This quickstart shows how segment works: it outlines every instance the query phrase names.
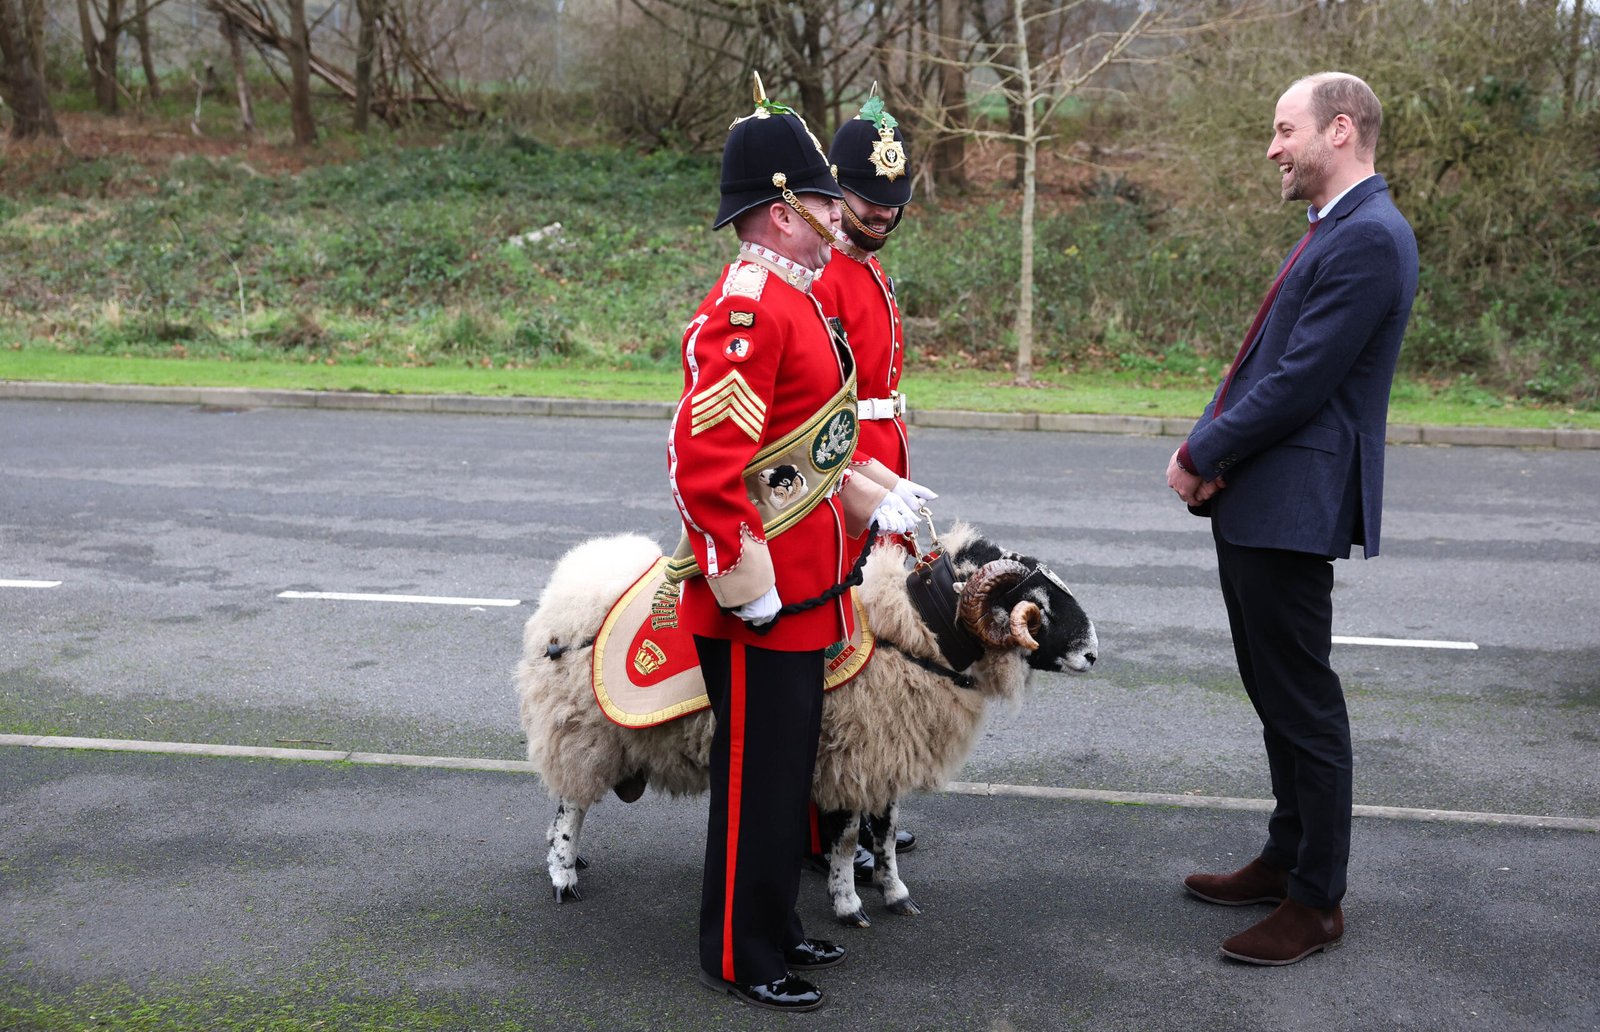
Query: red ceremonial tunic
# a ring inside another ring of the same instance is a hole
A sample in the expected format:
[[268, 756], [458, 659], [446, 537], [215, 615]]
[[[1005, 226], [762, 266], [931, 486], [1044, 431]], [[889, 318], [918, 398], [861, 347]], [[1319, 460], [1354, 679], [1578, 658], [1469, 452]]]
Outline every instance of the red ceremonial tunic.
[[[839, 317], [856, 361], [860, 399], [889, 398], [900, 382], [904, 355], [903, 329], [899, 311], [888, 279], [876, 257], [868, 254], [862, 262], [847, 253], [836, 248], [812, 290], [826, 316]], [[909, 477], [909, 446], [902, 416], [885, 419], [862, 419], [856, 462], [874, 458], [899, 477]]]
[[701, 574], [683, 582], [680, 617], [691, 632], [786, 652], [825, 648], [846, 636], [845, 597], [807, 611], [783, 616], [767, 634], [757, 635], [743, 621], [724, 611], [759, 598], [774, 584], [784, 604], [811, 599], [845, 578], [854, 555], [847, 554], [846, 503], [855, 521], [870, 513], [884, 492], [865, 478], [854, 479], [789, 528], [765, 542], [760, 515], [749, 499], [742, 473], [760, 451], [804, 425], [842, 389], [847, 373], [812, 294], [789, 281], [804, 284], [806, 277], [759, 259], [744, 258], [729, 265], [687, 326], [682, 345], [684, 391], [673, 417], [668, 444], [668, 475]]

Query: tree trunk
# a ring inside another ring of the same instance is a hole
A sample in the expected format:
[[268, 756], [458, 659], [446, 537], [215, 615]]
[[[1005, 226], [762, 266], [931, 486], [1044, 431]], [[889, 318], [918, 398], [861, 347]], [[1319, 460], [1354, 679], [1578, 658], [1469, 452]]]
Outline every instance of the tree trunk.
[[1576, 107], [1576, 101], [1579, 78], [1579, 68], [1583, 50], [1584, 35], [1583, 30], [1587, 4], [1586, 0], [1574, 0], [1571, 10], [1567, 53], [1561, 71], [1563, 86], [1562, 106], [1563, 120], [1570, 128]]
[[[958, 64], [960, 38], [963, 22], [961, 0], [938, 0], [938, 39], [937, 50], [943, 61], [939, 73], [941, 102], [944, 110], [943, 122], [959, 130], [966, 124], [966, 70]], [[941, 136], [934, 144], [932, 158], [934, 181], [940, 186], [960, 191], [966, 187], [965, 160], [966, 137], [958, 131]]]
[[377, 45], [377, 26], [383, 14], [383, 0], [356, 0], [360, 21], [355, 68], [355, 95], [352, 127], [355, 131], [363, 133], [367, 131], [371, 104], [373, 67]]
[[1017, 354], [1015, 379], [1017, 384], [1025, 386], [1031, 383], [1033, 350], [1034, 225], [1036, 190], [1037, 128], [1035, 122], [1034, 70], [1028, 57], [1028, 36], [1023, 7], [1024, 0], [1013, 0], [1017, 47], [1020, 57], [1019, 64], [1020, 96], [1024, 125], [1023, 199], [1020, 220], [1020, 249], [1019, 300], [1016, 321]]
[[28, 33], [11, 0], [0, 0], [0, 56], [5, 61], [0, 76], [0, 92], [13, 115], [10, 137], [16, 140], [33, 139], [41, 137], [59, 139], [61, 134], [53, 113], [42, 76], [36, 67]]
[[253, 110], [240, 38], [237, 28], [227, 14], [220, 15], [222, 33], [228, 45], [233, 72], [236, 95], [240, 113], [241, 127], [246, 133], [253, 133], [255, 129]]
[[135, 29], [138, 41], [142, 68], [152, 100], [159, 100], [161, 93], [159, 79], [155, 69], [150, 42], [149, 19], [149, 0], [136, 0]]
[[107, 114], [117, 114], [119, 107], [117, 68], [117, 57], [121, 18], [121, 0], [107, 0], [106, 9], [102, 17], [103, 37], [96, 37], [90, 0], [78, 0], [77, 4], [83, 48], [87, 70], [99, 110]]
[[290, 31], [286, 44], [292, 73], [291, 90], [291, 106], [294, 142], [298, 146], [310, 146], [316, 142], [317, 135], [310, 95], [310, 56], [309, 37], [305, 14], [305, 0], [288, 0], [290, 19]]
[[[792, 6], [775, 0], [760, 0], [755, 11], [756, 27], [766, 37], [776, 42], [788, 77], [794, 81], [798, 96], [790, 103], [809, 124], [811, 120], [824, 118], [828, 108], [822, 68], [821, 21], [822, 15], [815, 0], [805, 0]], [[813, 130], [824, 129], [819, 123]]]
[[[828, 109], [827, 94], [823, 79], [824, 52], [821, 37], [823, 14], [816, 3], [805, 3], [800, 7], [802, 20], [796, 68], [801, 112], [812, 118], [826, 118]], [[825, 132], [826, 126], [818, 125], [814, 131]]]
[[[1029, 129], [1030, 119], [1025, 117], [1020, 105], [1013, 96], [1013, 88], [1019, 85], [1017, 81], [1002, 77], [1002, 87], [1007, 90], [1008, 114], [1008, 129], [1014, 135], [1021, 135], [1025, 138], [1032, 138], [1033, 130]], [[1039, 33], [1031, 33], [1017, 42], [1020, 63], [1034, 69], [1043, 68], [1042, 52], [1043, 48]], [[1026, 144], [1018, 143], [1014, 155], [1011, 186], [1020, 189], [1024, 184], [1027, 174], [1026, 167], [1028, 159]], [[1030, 0], [1023, 0], [1023, 18], [1026, 19], [1037, 13], [1037, 4], [1030, 4], [1035, 10], [1029, 11]], [[1034, 98], [1040, 85], [1034, 82], [1026, 92], [1029, 97]]]
[[22, 0], [22, 18], [23, 30], [28, 38], [28, 45], [32, 58], [33, 69], [44, 89], [48, 92], [49, 86], [44, 37], [45, 14], [44, 7], [44, 0]]

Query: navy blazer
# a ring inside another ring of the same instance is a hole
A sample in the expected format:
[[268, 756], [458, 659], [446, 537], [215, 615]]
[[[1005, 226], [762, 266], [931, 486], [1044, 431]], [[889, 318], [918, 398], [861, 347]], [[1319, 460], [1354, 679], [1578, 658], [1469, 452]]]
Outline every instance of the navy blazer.
[[1326, 217], [1285, 279], [1259, 334], [1235, 373], [1221, 417], [1214, 417], [1216, 393], [1188, 436], [1188, 458], [1204, 480], [1222, 476], [1227, 486], [1192, 512], [1213, 518], [1217, 535], [1232, 544], [1347, 558], [1353, 544], [1363, 545], [1365, 557], [1378, 555], [1387, 409], [1394, 369], [1417, 287], [1418, 259], [1413, 230], [1391, 201], [1384, 178], [1375, 174], [1352, 188]]

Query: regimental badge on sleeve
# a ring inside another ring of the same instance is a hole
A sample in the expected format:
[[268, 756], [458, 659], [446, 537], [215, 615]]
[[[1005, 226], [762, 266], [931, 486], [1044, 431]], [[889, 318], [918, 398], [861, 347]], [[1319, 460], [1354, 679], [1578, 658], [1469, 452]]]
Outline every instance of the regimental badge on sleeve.
[[749, 328], [754, 326], [755, 318], [755, 313], [750, 311], [730, 311], [729, 316], [729, 321], [730, 325], [736, 327]]
[[753, 345], [749, 339], [738, 337], [730, 339], [724, 348], [724, 355], [731, 363], [741, 363], [751, 356]]

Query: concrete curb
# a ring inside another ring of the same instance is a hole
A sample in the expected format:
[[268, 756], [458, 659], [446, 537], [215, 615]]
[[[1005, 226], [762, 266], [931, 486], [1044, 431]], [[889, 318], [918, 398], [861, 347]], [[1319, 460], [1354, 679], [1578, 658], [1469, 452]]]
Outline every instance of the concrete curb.
[[[670, 419], [675, 403], [460, 395], [424, 395], [215, 387], [171, 387], [0, 380], [0, 399], [131, 402], [195, 405], [226, 409], [277, 407], [495, 415]], [[1011, 413], [917, 409], [907, 413], [907, 422], [913, 426], [958, 429], [1099, 433], [1150, 436], [1185, 437], [1193, 419], [1123, 415]], [[1600, 430], [1389, 424], [1386, 439], [1393, 444], [1514, 447], [1600, 450]]]

